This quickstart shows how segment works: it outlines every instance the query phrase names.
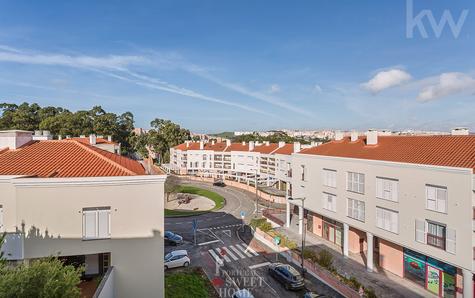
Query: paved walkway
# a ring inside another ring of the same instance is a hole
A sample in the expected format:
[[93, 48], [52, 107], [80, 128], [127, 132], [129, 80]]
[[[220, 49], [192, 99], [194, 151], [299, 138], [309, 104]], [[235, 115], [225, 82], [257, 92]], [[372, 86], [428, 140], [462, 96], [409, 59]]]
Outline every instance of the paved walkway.
[[[406, 297], [437, 297], [421, 287], [407, 280], [401, 278], [387, 271], [379, 270], [379, 273], [373, 272], [374, 273], [367, 272], [365, 265], [351, 258], [345, 258], [334, 244], [310, 233], [306, 233], [306, 248], [311, 249], [317, 252], [324, 249], [330, 252], [333, 256], [333, 265], [340, 274], [350, 277], [354, 277], [365, 286], [373, 288], [377, 296], [385, 298]], [[277, 228], [297, 243], [301, 244], [301, 235], [298, 234], [298, 226], [294, 224], [289, 228]]]

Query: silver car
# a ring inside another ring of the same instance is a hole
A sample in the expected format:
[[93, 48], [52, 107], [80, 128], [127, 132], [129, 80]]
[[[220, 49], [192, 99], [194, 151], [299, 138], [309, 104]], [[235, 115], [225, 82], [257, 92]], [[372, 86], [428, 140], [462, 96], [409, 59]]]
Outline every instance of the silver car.
[[165, 256], [164, 265], [165, 270], [170, 268], [181, 267], [188, 267], [190, 264], [190, 259], [186, 250], [176, 250], [169, 253]]

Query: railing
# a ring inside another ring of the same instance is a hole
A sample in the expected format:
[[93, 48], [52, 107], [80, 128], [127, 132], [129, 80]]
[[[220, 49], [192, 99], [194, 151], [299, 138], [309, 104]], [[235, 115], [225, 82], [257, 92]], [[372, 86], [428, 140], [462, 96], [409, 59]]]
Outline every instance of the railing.
[[114, 292], [114, 268], [115, 267], [111, 266], [104, 275], [99, 285], [94, 294], [93, 298], [113, 298], [115, 297]]
[[429, 234], [427, 234], [427, 244], [445, 250], [445, 245], [446, 241], [445, 237], [440, 237], [435, 235]]
[[20, 233], [11, 233], [7, 232], [5, 237], [4, 242], [0, 249], [3, 253], [6, 260], [20, 260], [24, 259], [24, 254], [23, 235]]
[[284, 221], [274, 215], [275, 214], [282, 214], [284, 213], [283, 210], [277, 209], [265, 209], [262, 211], [262, 215], [275, 223], [281, 226], [285, 225], [284, 224]]

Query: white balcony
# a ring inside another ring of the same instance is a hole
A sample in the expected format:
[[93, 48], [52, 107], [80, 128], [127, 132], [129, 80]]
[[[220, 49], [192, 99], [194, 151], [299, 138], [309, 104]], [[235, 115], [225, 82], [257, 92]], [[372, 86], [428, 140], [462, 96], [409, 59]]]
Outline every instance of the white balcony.
[[3, 244], [1, 248], [1, 251], [3, 252], [5, 260], [22, 260], [24, 257], [24, 242], [23, 235], [20, 233], [7, 233]]

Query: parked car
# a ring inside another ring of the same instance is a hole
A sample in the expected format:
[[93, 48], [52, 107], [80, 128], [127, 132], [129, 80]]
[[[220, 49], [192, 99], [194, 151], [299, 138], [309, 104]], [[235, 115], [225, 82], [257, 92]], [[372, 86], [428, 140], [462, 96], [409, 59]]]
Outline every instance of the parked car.
[[164, 237], [165, 243], [165, 245], [179, 245], [183, 243], [183, 237], [170, 231], [165, 231]]
[[321, 298], [325, 297], [325, 295], [316, 293], [314, 292], [306, 292], [303, 298]]
[[254, 298], [253, 294], [248, 290], [246, 289], [241, 289], [233, 293], [233, 295], [232, 298]]
[[215, 186], [221, 187], [225, 187], [227, 185], [223, 182], [225, 181], [220, 180], [216, 180], [213, 184]]
[[296, 269], [289, 265], [280, 263], [274, 263], [268, 266], [268, 270], [269, 274], [284, 286], [288, 290], [298, 290], [304, 288], [304, 280], [300, 274]]
[[165, 270], [170, 268], [181, 267], [186, 267], [190, 265], [190, 259], [186, 250], [177, 250], [169, 253], [165, 256], [164, 265]]

